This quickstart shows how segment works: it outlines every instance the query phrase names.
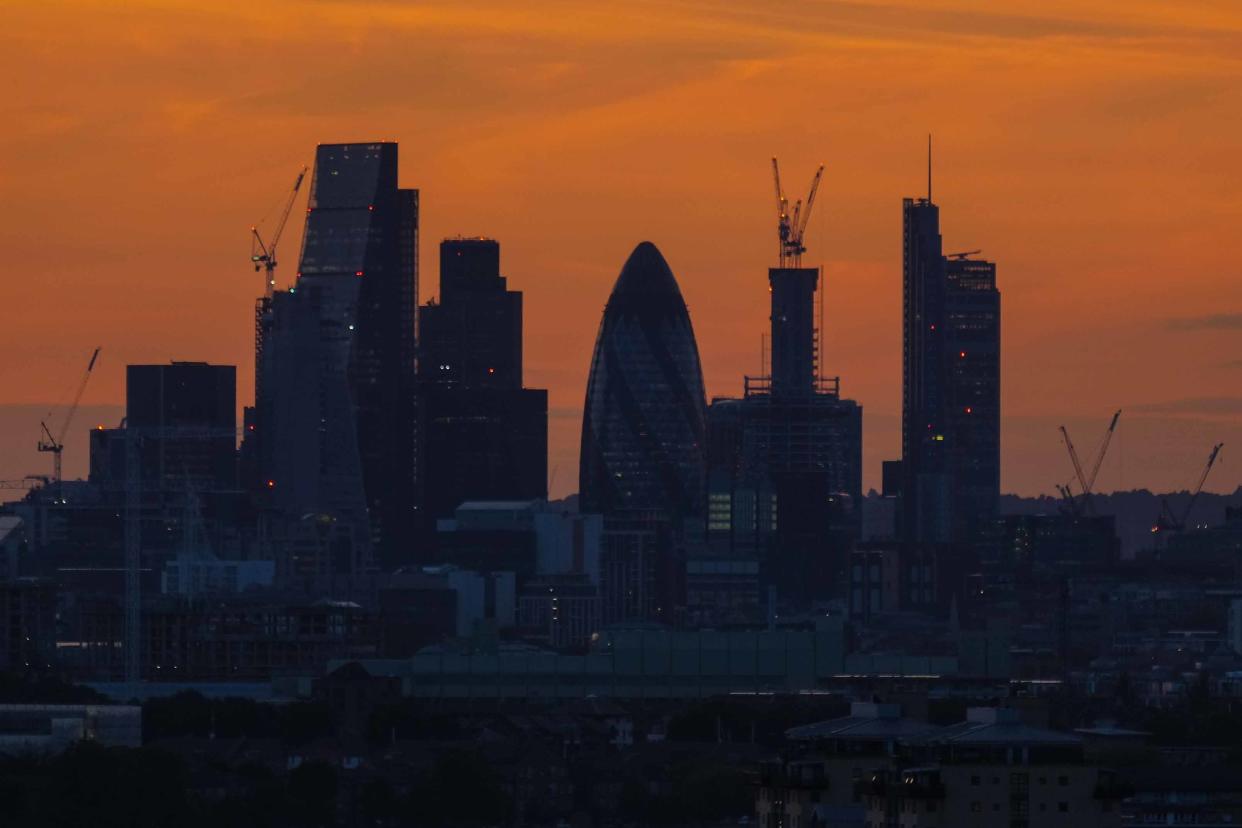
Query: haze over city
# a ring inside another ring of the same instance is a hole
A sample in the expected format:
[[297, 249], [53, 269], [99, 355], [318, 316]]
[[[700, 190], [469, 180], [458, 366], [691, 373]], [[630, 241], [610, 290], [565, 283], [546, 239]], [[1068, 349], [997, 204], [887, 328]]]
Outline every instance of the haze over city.
[[[1212, 443], [1242, 444], [1242, 282], [1230, 243], [1242, 203], [1236, 148], [1242, 135], [1242, 10], [1234, 3], [1030, 3], [937, 2], [904, 5], [723, 3], [632, 3], [623, 16], [572, 3], [487, 4], [269, 3], [227, 8], [197, 3], [51, 3], [5, 9], [0, 65], [13, 81], [2, 101], [0, 241], [8, 253], [0, 417], [0, 478], [47, 472], [33, 446], [48, 405], [66, 400], [94, 345], [104, 349], [79, 422], [115, 425], [123, 412], [124, 364], [186, 358], [238, 365], [239, 406], [252, 389], [253, 299], [263, 287], [247, 263], [250, 224], [271, 222], [293, 177], [319, 142], [389, 139], [402, 145], [401, 185], [421, 189], [423, 301], [435, 293], [435, 242], [458, 233], [489, 235], [504, 243], [503, 271], [526, 295], [526, 383], [549, 389], [549, 473], [553, 497], [575, 491], [583, 391], [603, 302], [631, 248], [642, 238], [656, 242], [676, 274], [694, 322], [709, 397], [739, 394], [741, 373], [758, 373], [766, 268], [775, 264], [769, 156], [780, 154], [789, 188], [801, 192], [817, 163], [827, 164], [805, 260], [825, 270], [825, 367], [865, 407], [863, 483], [878, 488], [879, 461], [899, 455], [901, 348], [901, 198], [924, 192], [925, 133], [935, 134], [935, 187], [946, 252], [983, 248], [1004, 295], [1002, 490], [1046, 494], [1071, 475], [1055, 427], [1093, 442], [1116, 407], [1126, 412], [1097, 488], [1184, 489], [1192, 484]], [[291, 284], [302, 229], [296, 213], [283, 243], [282, 288]], [[86, 473], [85, 435], [76, 428], [65, 451], [67, 478]], [[1242, 479], [1227, 449], [1207, 488], [1232, 492]]]

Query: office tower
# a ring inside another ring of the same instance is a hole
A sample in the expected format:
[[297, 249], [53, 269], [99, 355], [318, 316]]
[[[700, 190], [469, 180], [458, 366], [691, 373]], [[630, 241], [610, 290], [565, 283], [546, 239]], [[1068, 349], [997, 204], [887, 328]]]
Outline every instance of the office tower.
[[948, 343], [945, 307], [946, 281], [937, 207], [928, 198], [903, 200], [903, 305], [902, 534], [908, 541], [945, 542], [951, 540], [950, 491], [945, 448], [945, 367]]
[[1000, 294], [996, 287], [996, 267], [994, 263], [959, 254], [946, 259], [946, 320], [949, 338], [949, 364], [947, 382], [946, 438], [953, 477], [955, 505], [955, 535], [971, 539], [998, 515], [1000, 486]]
[[162, 365], [128, 365], [126, 375], [126, 429], [98, 429], [91, 432], [91, 481], [110, 487], [126, 486], [125, 435], [128, 428], [140, 434], [139, 455], [140, 486], [147, 491], [182, 492], [188, 488], [199, 493], [229, 491], [237, 489], [236, 414], [236, 366], [214, 365], [203, 362], [174, 362]]
[[653, 510], [675, 518], [701, 513], [705, 446], [705, 396], [698, 351], [688, 311], [672, 272], [655, 245], [645, 241], [636, 247], [621, 270], [605, 308], [592, 359], [584, 409], [580, 461], [581, 511], [608, 515], [622, 511]]
[[943, 256], [937, 206], [932, 201], [929, 197], [903, 200], [903, 407], [902, 430], [902, 538], [907, 541], [945, 543], [968, 540], [997, 513], [999, 493], [999, 399], [1000, 301], [995, 282], [995, 264], [960, 254]]
[[603, 624], [633, 621], [671, 621], [684, 600], [683, 540], [687, 526], [702, 516], [705, 451], [705, 394], [697, 346], [688, 310], [669, 266], [653, 243], [641, 242], [626, 260], [605, 307], [593, 354], [584, 407], [579, 476], [581, 511], [604, 514], [600, 584]]
[[507, 290], [507, 280], [500, 275], [500, 247], [497, 241], [484, 238], [458, 238], [442, 241], [440, 248], [440, 301], [422, 306], [419, 312], [419, 373], [422, 378], [464, 387], [521, 388], [523, 359], [522, 325], [523, 321], [522, 292]]
[[317, 149], [297, 283], [288, 290], [274, 293], [259, 319], [259, 392], [253, 422], [258, 432], [258, 482], [272, 510], [286, 517], [289, 542], [316, 550], [352, 571], [367, 567], [373, 551], [385, 565], [393, 565], [410, 557], [416, 520], [415, 309], [417, 290], [418, 191], [398, 187], [398, 147], [396, 143], [322, 144]]
[[440, 247], [440, 299], [419, 308], [419, 405], [424, 529], [431, 531], [436, 520], [449, 518], [464, 501], [544, 499], [547, 495], [547, 390], [522, 388], [522, 293], [507, 289], [507, 280], [500, 275], [499, 242], [483, 238], [444, 239]]

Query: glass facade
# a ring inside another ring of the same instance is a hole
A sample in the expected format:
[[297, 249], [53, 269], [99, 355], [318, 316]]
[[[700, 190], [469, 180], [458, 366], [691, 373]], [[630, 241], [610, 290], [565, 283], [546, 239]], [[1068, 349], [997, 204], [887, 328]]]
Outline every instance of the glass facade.
[[417, 291], [418, 192], [398, 187], [398, 146], [393, 143], [320, 145], [317, 150], [297, 282], [260, 306], [255, 424], [259, 449], [257, 484], [275, 510], [299, 522], [307, 515], [325, 516], [345, 527], [365, 560], [373, 549], [387, 565], [409, 556], [416, 519], [417, 454], [414, 397], [415, 298]]
[[689, 314], [671, 270], [654, 244], [645, 241], [634, 250], [623, 268], [607, 304], [595, 346], [585, 402], [580, 463], [580, 489], [583, 511], [609, 514], [629, 510], [658, 510], [671, 517], [701, 514], [704, 470], [705, 420], [705, 395], [700, 362]]
[[957, 498], [960, 505], [955, 514], [956, 533], [968, 538], [997, 517], [999, 506], [1000, 472], [1000, 294], [996, 287], [996, 266], [992, 262], [962, 257], [946, 259], [946, 321], [949, 340], [946, 427]]
[[903, 310], [904, 314], [902, 467], [903, 475], [903, 534], [906, 540], [941, 542], [968, 539], [995, 516], [999, 505], [1000, 441], [1000, 296], [995, 284], [995, 264], [963, 255], [943, 256], [937, 206], [926, 199], [905, 199], [903, 206]]

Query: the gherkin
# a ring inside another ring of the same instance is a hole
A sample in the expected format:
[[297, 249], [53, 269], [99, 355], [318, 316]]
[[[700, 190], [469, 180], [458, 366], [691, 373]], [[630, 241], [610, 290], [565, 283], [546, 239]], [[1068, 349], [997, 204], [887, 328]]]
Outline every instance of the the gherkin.
[[698, 351], [687, 307], [671, 270], [655, 245], [644, 241], [635, 248], [622, 269], [605, 308], [592, 359], [584, 410], [580, 462], [580, 491], [582, 510], [606, 514], [635, 510], [658, 510], [673, 518], [701, 511], [705, 460], [705, 393]]

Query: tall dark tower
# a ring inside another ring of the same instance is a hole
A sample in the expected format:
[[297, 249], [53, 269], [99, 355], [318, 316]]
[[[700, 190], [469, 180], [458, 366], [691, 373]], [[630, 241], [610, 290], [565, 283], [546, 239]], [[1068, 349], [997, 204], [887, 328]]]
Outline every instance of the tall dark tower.
[[950, 539], [949, 484], [946, 474], [944, 444], [945, 419], [944, 397], [946, 344], [945, 293], [945, 270], [942, 252], [938, 209], [932, 202], [929, 198], [903, 200], [903, 301], [902, 532], [905, 539], [939, 543]]
[[705, 394], [698, 351], [688, 311], [670, 268], [654, 244], [645, 241], [636, 247], [623, 267], [605, 307], [591, 363], [584, 410], [580, 460], [580, 493], [582, 510], [609, 514], [629, 510], [656, 510], [677, 518], [699, 513], [702, 508], [705, 438]]
[[[854, 401], [840, 397], [840, 378], [821, 376], [817, 351], [816, 296], [821, 287], [818, 269], [801, 267], [803, 237], [824, 167], [817, 169], [806, 202], [790, 202], [784, 194], [774, 158], [778, 210], [779, 266], [769, 270], [771, 341], [770, 375], [744, 378], [744, 398], [714, 400], [709, 410], [710, 446], [706, 532], [709, 553], [714, 559], [758, 565], [761, 583], [774, 589], [780, 605], [801, 610], [841, 594], [847, 551], [857, 531], [861, 486], [862, 408]], [[714, 563], [697, 567], [705, 572], [723, 569]]]
[[996, 515], [999, 501], [1000, 341], [1000, 297], [995, 284], [995, 264], [963, 254], [943, 256], [938, 207], [931, 200], [929, 151], [929, 184], [927, 198], [903, 199], [903, 407], [902, 434], [902, 538], [910, 542], [939, 543], [969, 540], [981, 526]]
[[419, 394], [421, 453], [423, 479], [422, 507], [424, 528], [430, 532], [436, 519], [447, 518], [465, 500], [527, 500], [547, 497], [547, 390], [523, 388], [522, 293], [508, 289], [506, 279], [500, 275], [500, 244], [486, 237], [445, 239], [440, 246], [440, 301], [423, 305], [419, 311]]
[[769, 282], [771, 298], [771, 376], [772, 394], [778, 398], [810, 397], [814, 392], [818, 369], [816, 361], [815, 296], [818, 285], [818, 270], [814, 268], [782, 268], [769, 269]]
[[420, 377], [461, 386], [521, 388], [523, 356], [522, 329], [522, 292], [508, 290], [506, 279], [500, 275], [500, 244], [495, 240], [483, 238], [445, 239], [440, 246], [440, 302], [420, 308]]
[[[141, 452], [143, 487], [177, 491], [189, 486], [198, 491], [236, 489], [237, 481], [236, 439], [236, 367], [229, 365], [212, 365], [202, 362], [174, 362], [164, 365], [128, 365], [126, 375], [126, 424], [128, 428], [156, 430], [156, 436], [145, 441]], [[162, 432], [177, 429], [213, 431], [219, 434], [193, 439], [180, 438]]]
[[946, 311], [948, 331], [948, 357], [946, 435], [954, 481], [955, 503], [954, 535], [969, 539], [998, 515], [1000, 487], [1000, 353], [1001, 343], [1000, 294], [996, 286], [996, 264], [958, 253], [946, 259]]
[[[396, 564], [409, 554], [415, 523], [416, 454], [414, 405], [415, 307], [417, 289], [418, 191], [398, 187], [398, 145], [394, 143], [322, 144], [317, 151], [296, 286], [274, 294], [260, 323], [262, 388], [253, 423], [262, 433], [257, 477], [271, 507], [297, 527], [310, 515], [351, 550], [334, 555], [334, 560], [349, 560], [351, 571], [366, 567], [373, 551], [384, 564]], [[306, 530], [321, 540], [323, 529]]]
[[581, 511], [604, 514], [601, 554], [602, 619], [607, 624], [629, 621], [668, 621], [684, 602], [684, 537], [702, 513], [705, 464], [705, 393], [697, 345], [688, 310], [672, 272], [656, 246], [642, 241], [626, 260], [605, 307], [591, 362], [583, 416], [579, 478]]

